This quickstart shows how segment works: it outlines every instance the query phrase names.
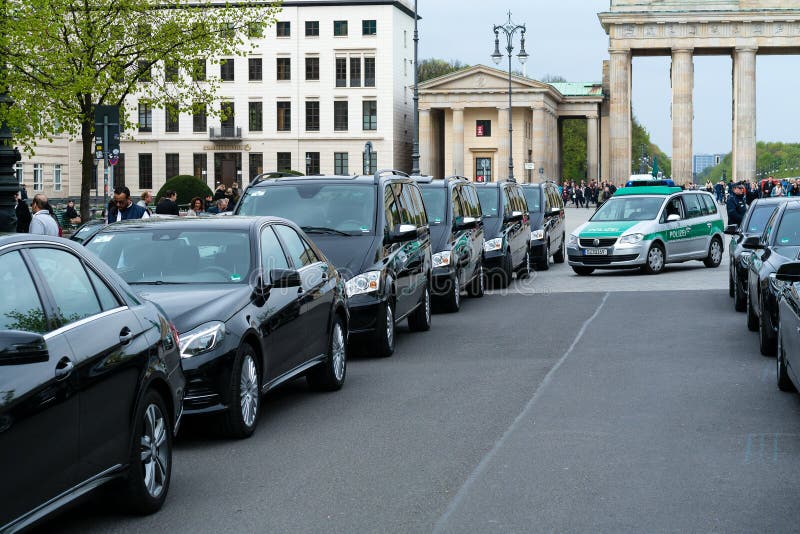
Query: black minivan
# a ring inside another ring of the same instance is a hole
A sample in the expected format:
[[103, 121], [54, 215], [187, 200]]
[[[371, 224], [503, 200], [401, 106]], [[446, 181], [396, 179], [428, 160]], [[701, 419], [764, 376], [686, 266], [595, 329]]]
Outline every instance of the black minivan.
[[417, 184], [404, 173], [389, 170], [376, 172], [373, 176], [258, 177], [247, 187], [235, 209], [237, 215], [268, 215], [287, 218], [302, 228], [332, 261], [344, 279], [350, 314], [350, 332], [352, 340], [364, 342], [367, 349], [382, 357], [390, 356], [395, 350], [395, 325], [407, 317], [411, 331], [428, 331], [431, 323], [431, 292], [432, 258], [429, 225], [421, 193]]
[[500, 288], [508, 287], [515, 271], [520, 279], [528, 277], [531, 271], [531, 255], [528, 207], [521, 188], [515, 181], [501, 181], [475, 184], [482, 210], [485, 234], [484, 239], [484, 266], [492, 282]]
[[471, 297], [482, 297], [484, 289], [483, 262], [483, 250], [484, 234], [481, 210], [476, 188], [467, 178], [453, 176], [438, 181], [429, 177], [414, 177], [421, 189], [429, 221], [433, 256], [433, 284], [432, 293], [436, 307], [448, 312], [457, 312], [460, 308], [462, 290], [466, 289], [467, 295]]
[[539, 184], [521, 184], [528, 207], [531, 232], [531, 250], [532, 258], [537, 270], [548, 270], [550, 257], [557, 263], [565, 263], [565, 211], [563, 201], [555, 183], [551, 182], [546, 182]]

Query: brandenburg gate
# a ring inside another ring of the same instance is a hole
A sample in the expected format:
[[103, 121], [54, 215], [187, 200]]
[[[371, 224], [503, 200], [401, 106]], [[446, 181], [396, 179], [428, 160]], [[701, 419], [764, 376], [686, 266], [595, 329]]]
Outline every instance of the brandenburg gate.
[[693, 56], [698, 55], [727, 55], [732, 57], [733, 180], [754, 180], [756, 169], [756, 60], [758, 54], [800, 54], [800, 0], [611, 0], [609, 12], [599, 13], [600, 20], [609, 37], [610, 45], [609, 81], [610, 88], [609, 134], [610, 178], [618, 181], [631, 174], [631, 88], [632, 58], [636, 56], [671, 56], [672, 116], [672, 174], [677, 183], [692, 181], [692, 143], [694, 68]]

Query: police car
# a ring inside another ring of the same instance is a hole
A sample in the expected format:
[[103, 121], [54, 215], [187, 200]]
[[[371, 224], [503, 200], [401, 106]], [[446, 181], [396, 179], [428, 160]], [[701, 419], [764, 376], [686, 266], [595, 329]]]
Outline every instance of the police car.
[[723, 255], [723, 220], [712, 195], [706, 192], [682, 190], [676, 187], [656, 186], [652, 187], [627, 187], [618, 190], [613, 197], [603, 204], [587, 223], [577, 228], [568, 238], [567, 248], [569, 264], [578, 275], [586, 276], [598, 269], [640, 268], [648, 274], [659, 274], [667, 264], [696, 260], [703, 261], [707, 267], [714, 268], [720, 265]]

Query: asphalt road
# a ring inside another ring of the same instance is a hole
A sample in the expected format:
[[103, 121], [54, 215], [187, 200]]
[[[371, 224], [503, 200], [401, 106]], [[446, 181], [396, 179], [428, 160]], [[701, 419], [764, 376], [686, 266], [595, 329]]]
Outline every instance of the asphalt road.
[[[335, 394], [311, 394], [300, 380], [267, 396], [256, 434], [246, 441], [220, 439], [202, 420], [187, 425], [176, 444], [174, 479], [163, 511], [147, 518], [122, 517], [97, 497], [44, 524], [41, 530], [68, 532], [368, 532], [709, 532], [797, 531], [800, 463], [800, 396], [779, 393], [775, 385], [774, 360], [759, 356], [757, 338], [746, 330], [743, 315], [735, 313], [727, 293], [727, 269], [708, 270], [699, 263], [656, 277], [613, 274], [579, 278], [560, 265], [509, 291], [467, 301], [458, 315], [437, 315], [429, 333], [399, 335], [395, 357], [385, 360], [362, 358], [350, 361], [345, 389]], [[697, 289], [697, 279], [714, 280], [710, 289]]]

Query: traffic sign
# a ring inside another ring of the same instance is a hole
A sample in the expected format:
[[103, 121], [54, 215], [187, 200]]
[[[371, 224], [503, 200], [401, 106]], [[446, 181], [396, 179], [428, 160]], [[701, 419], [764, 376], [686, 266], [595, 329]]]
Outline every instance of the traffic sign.
[[109, 165], [114, 166], [118, 164], [120, 159], [119, 155], [113, 154], [109, 156]]
[[527, 170], [534, 170], [535, 168], [535, 164], [532, 162], [525, 162], [524, 165], [524, 169]]

